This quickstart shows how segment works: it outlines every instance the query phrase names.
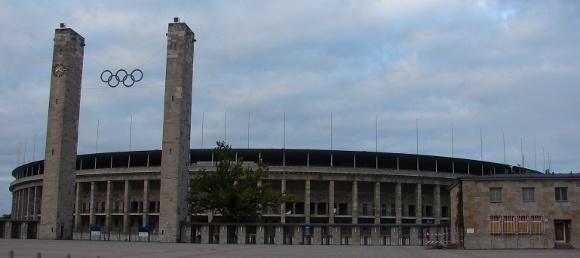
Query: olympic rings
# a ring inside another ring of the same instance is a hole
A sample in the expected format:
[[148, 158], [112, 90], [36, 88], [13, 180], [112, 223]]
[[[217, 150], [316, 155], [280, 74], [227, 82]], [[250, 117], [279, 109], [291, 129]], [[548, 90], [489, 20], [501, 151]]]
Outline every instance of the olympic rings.
[[[135, 69], [130, 73], [123, 69], [119, 69], [114, 75], [110, 70], [106, 70], [102, 72], [101, 77], [102, 82], [107, 83], [112, 88], [116, 87], [121, 83], [127, 87], [132, 87], [135, 83], [140, 81], [143, 77], [143, 72], [139, 69]], [[136, 71], [138, 74], [138, 80], [134, 74]]]

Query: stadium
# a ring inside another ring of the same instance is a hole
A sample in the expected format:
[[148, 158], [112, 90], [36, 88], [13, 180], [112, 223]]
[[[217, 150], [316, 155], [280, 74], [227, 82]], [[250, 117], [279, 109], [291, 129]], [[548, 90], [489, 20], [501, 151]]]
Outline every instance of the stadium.
[[[211, 225], [213, 214], [197, 214], [189, 216], [182, 224], [180, 233], [182, 241], [214, 243], [238, 241], [252, 243], [260, 242], [273, 243], [350, 243], [418, 245], [422, 243], [423, 229], [435, 227], [448, 230], [450, 221], [450, 196], [448, 188], [460, 176], [471, 175], [476, 176], [513, 173], [511, 166], [489, 162], [454, 158], [408, 154], [317, 150], [261, 149], [234, 149], [235, 157], [243, 157], [244, 163], [252, 165], [261, 160], [269, 165], [269, 177], [263, 180], [271, 183], [274, 189], [292, 194], [297, 199], [292, 203], [287, 203], [275, 210], [267, 209], [263, 210], [264, 233], [261, 237], [255, 230], [242, 239], [219, 237], [219, 224]], [[161, 161], [161, 150], [88, 154], [76, 158], [74, 217], [74, 239], [130, 240], [135, 241], [157, 241], [160, 211]], [[12, 232], [4, 232], [16, 238], [22, 237], [36, 238], [36, 221], [41, 219], [41, 198], [43, 182], [44, 161], [37, 161], [20, 166], [13, 171], [14, 180], [10, 189], [13, 194], [13, 217], [19, 226], [13, 226]], [[212, 149], [190, 150], [189, 176], [193, 176], [200, 169], [215, 170], [215, 161]], [[141, 234], [143, 222], [147, 222], [147, 234]], [[277, 233], [275, 227], [283, 227], [284, 234]], [[101, 232], [91, 234], [91, 228]], [[377, 226], [380, 232], [371, 231]], [[306, 227], [311, 228], [311, 232], [304, 231]], [[341, 229], [331, 232], [330, 228]]]

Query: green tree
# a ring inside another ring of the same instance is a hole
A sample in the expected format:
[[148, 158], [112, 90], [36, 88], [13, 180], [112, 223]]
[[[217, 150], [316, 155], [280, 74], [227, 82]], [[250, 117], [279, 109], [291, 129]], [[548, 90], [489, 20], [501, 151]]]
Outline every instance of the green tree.
[[221, 215], [215, 219], [221, 222], [259, 222], [261, 218], [261, 206], [267, 206], [275, 208], [286, 202], [293, 200], [291, 196], [285, 193], [273, 191], [270, 183], [266, 183], [258, 184], [262, 179], [267, 177], [268, 173], [268, 166], [264, 163], [259, 161], [255, 170], [247, 164], [243, 164], [243, 158], [238, 158], [237, 161], [232, 159], [231, 151], [231, 147], [223, 142], [218, 140], [217, 145], [213, 152], [217, 154], [219, 161], [216, 166], [216, 171], [208, 171], [201, 169], [190, 181], [190, 191], [188, 195], [189, 209], [190, 214], [199, 213], [203, 211], [210, 211]]

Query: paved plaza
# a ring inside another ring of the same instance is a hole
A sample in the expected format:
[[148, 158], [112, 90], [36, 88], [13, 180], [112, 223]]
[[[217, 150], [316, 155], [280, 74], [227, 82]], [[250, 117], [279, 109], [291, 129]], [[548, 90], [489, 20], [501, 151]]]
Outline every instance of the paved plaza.
[[334, 257], [414, 257], [425, 258], [434, 257], [449, 258], [472, 257], [508, 257], [512, 258], [555, 257], [561, 258], [572, 257], [580, 257], [580, 251], [576, 250], [530, 249], [508, 250], [461, 250], [427, 249], [420, 246], [335, 246], [313, 245], [246, 245], [180, 244], [164, 243], [130, 242], [82, 241], [35, 240], [20, 239], [0, 239], [0, 258], [9, 257], [9, 252], [13, 251], [15, 258], [26, 257], [36, 257], [39, 252], [43, 258], [54, 257], [62, 258], [68, 255], [72, 258], [107, 257]]

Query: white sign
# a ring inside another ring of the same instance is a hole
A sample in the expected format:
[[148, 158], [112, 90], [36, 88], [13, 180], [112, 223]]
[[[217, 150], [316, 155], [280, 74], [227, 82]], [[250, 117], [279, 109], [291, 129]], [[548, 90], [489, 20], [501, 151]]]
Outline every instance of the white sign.
[[91, 231], [91, 235], [94, 236], [100, 236], [100, 233], [102, 232], [98, 231]]
[[139, 237], [148, 237], [149, 235], [149, 233], [147, 232], [139, 232]]
[[467, 234], [474, 234], [475, 232], [474, 228], [467, 228], [466, 231]]

